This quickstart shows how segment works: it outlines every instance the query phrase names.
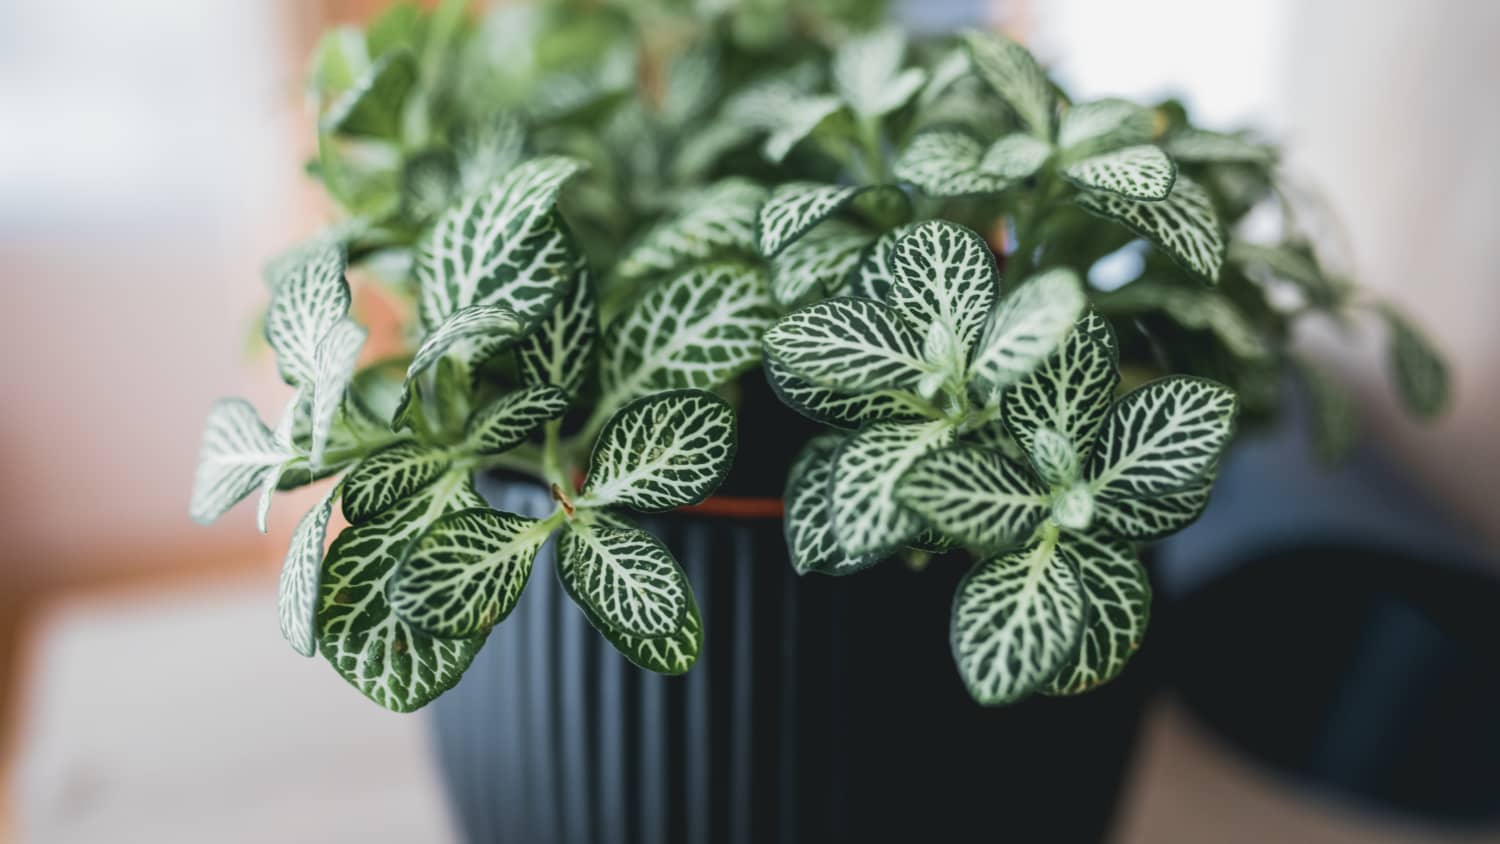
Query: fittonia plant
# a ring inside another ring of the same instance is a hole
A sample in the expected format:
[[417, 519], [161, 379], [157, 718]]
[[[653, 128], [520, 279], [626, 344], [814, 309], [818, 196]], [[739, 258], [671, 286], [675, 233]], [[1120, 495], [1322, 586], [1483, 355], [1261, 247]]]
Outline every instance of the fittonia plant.
[[[829, 426], [791, 466], [785, 496], [788, 549], [797, 571], [846, 575], [893, 557], [945, 553], [931, 565], [971, 565], [955, 599], [951, 643], [960, 674], [982, 704], [1087, 690], [1116, 676], [1144, 638], [1151, 599], [1138, 548], [1189, 524], [1207, 504], [1218, 461], [1237, 427], [1272, 416], [1284, 372], [1302, 375], [1325, 457], [1348, 448], [1354, 414], [1333, 381], [1290, 353], [1292, 327], [1306, 317], [1351, 325], [1368, 313], [1388, 324], [1393, 377], [1411, 410], [1429, 417], [1445, 404], [1445, 369], [1415, 328], [1321, 263], [1300, 206], [1287, 199], [1274, 148], [1248, 136], [1196, 129], [1176, 103], [1070, 102], [1021, 46], [985, 32], [913, 43], [870, 17], [871, 3], [696, 4], [692, 10], [633, 3], [508, 5], [477, 19], [451, 0], [429, 13], [401, 3], [364, 31], [336, 30], [320, 46], [310, 88], [319, 113], [317, 154], [309, 169], [346, 213], [327, 230], [272, 262], [264, 333], [292, 394], [273, 430], [242, 400], [221, 401], [208, 417], [191, 514], [208, 523], [257, 490], [261, 529], [276, 491], [321, 481], [324, 494], [293, 532], [280, 583], [281, 630], [301, 655], [320, 653], [371, 700], [399, 712], [416, 709], [456, 683], [490, 630], [514, 610], [542, 545], [557, 542], [556, 576], [592, 624], [634, 664], [660, 673], [686, 672], [702, 648], [703, 626], [690, 585], [667, 548], [629, 519], [702, 501], [725, 479], [736, 449], [736, 379], [758, 366], [786, 405]], [[495, 511], [474, 491], [474, 475], [495, 469], [529, 475], [551, 492], [552, 511], [539, 517]], [[374, 297], [403, 315], [407, 354], [367, 363], [356, 302]], [[1279, 241], [1242, 239], [1244, 217], [1262, 207], [1282, 224]], [[336, 501], [347, 524], [324, 552]]]

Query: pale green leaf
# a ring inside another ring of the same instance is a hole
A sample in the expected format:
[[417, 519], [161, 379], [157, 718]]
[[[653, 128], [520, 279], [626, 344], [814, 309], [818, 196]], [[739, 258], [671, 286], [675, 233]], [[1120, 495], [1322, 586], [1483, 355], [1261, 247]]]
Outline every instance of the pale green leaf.
[[278, 587], [278, 606], [281, 634], [299, 654], [309, 658], [316, 653], [316, 617], [325, 538], [333, 500], [339, 490], [335, 484], [310, 511], [302, 517], [293, 533], [280, 573]]
[[654, 227], [620, 260], [616, 270], [622, 278], [631, 279], [683, 270], [706, 260], [754, 253], [754, 234], [757, 212], [768, 196], [766, 189], [746, 179], [731, 178], [711, 186], [689, 201], [680, 213]]
[[900, 108], [921, 88], [926, 79], [926, 73], [918, 68], [900, 70], [906, 49], [906, 35], [900, 27], [887, 26], [870, 32], [853, 36], [843, 41], [835, 52], [832, 68], [835, 89], [856, 114], [866, 118], [875, 118]]
[[1247, 360], [1264, 360], [1273, 353], [1266, 338], [1248, 320], [1230, 298], [1214, 290], [1180, 285], [1147, 277], [1138, 279], [1098, 298], [1098, 305], [1112, 313], [1131, 315], [1155, 311], [1163, 313], [1183, 327], [1211, 332], [1230, 353]]
[[1233, 431], [1237, 402], [1232, 390], [1208, 379], [1186, 376], [1170, 376], [1147, 383], [1120, 398], [1108, 416], [1088, 468], [1088, 476], [1098, 498], [1107, 500], [1156, 496], [1189, 488], [1213, 470]]
[[532, 385], [550, 385], [560, 388], [571, 396], [578, 396], [592, 367], [599, 320], [591, 278], [585, 264], [582, 260], [569, 290], [548, 315], [517, 347], [517, 360], [523, 380]]
[[836, 290], [858, 264], [874, 237], [871, 233], [841, 220], [831, 219], [821, 223], [771, 260], [771, 291], [776, 301], [785, 306], [794, 306], [813, 296], [820, 298]]
[[678, 390], [642, 397], [622, 407], [607, 422], [594, 445], [587, 478], [578, 506], [624, 505], [643, 512], [658, 512], [701, 502], [719, 486], [730, 469], [738, 443], [734, 410], [721, 398], [701, 390]]
[[1001, 300], [981, 341], [971, 368], [972, 375], [992, 391], [1010, 386], [1028, 375], [1053, 353], [1073, 328], [1088, 304], [1080, 281], [1071, 270], [1056, 268], [1032, 276]]
[[1087, 604], [1087, 618], [1079, 647], [1075, 655], [1047, 684], [1043, 692], [1055, 695], [1079, 694], [1094, 689], [1118, 676], [1143, 641], [1149, 620], [1152, 594], [1149, 580], [1134, 551], [1127, 543], [1101, 540], [1087, 535], [1067, 535], [1059, 544], [1058, 553], [1078, 571]]
[[1060, 123], [1057, 140], [1058, 146], [1067, 154], [1075, 157], [1110, 149], [1146, 143], [1152, 139], [1154, 119], [1150, 110], [1134, 103], [1122, 99], [1107, 98], [1100, 100], [1075, 104], [1064, 113]]
[[842, 109], [843, 101], [835, 96], [817, 96], [813, 97], [803, 97], [787, 100], [777, 114], [777, 119], [772, 132], [766, 139], [762, 148], [764, 156], [774, 164], [780, 164], [797, 144], [815, 132], [823, 123]]
[[992, 549], [1010, 548], [1027, 541], [1048, 512], [1048, 494], [1023, 467], [991, 449], [973, 445], [956, 445], [926, 455], [915, 461], [894, 487], [895, 496], [902, 505], [917, 514], [938, 533], [974, 547]]
[[1069, 485], [1080, 476], [1080, 457], [1070, 436], [1053, 428], [1041, 427], [1031, 432], [1028, 454], [1039, 477], [1046, 483], [1052, 486]]
[[1142, 542], [1158, 540], [1177, 532], [1197, 520], [1208, 504], [1213, 481], [1211, 475], [1182, 490], [1141, 498], [1124, 498], [1096, 499], [1095, 506], [1096, 523], [1104, 532], [1127, 539]]
[[1010, 106], [1025, 127], [1038, 138], [1050, 141], [1053, 135], [1054, 95], [1050, 83], [1032, 55], [1023, 47], [999, 34], [969, 30], [963, 34], [973, 63], [979, 74]]
[[991, 145], [979, 160], [978, 168], [981, 173], [1016, 181], [1028, 178], [1035, 174], [1052, 155], [1052, 146], [1043, 141], [1022, 132], [1007, 134]]
[[295, 455], [260, 420], [253, 407], [242, 399], [225, 399], [216, 403], [208, 415], [200, 448], [189, 512], [194, 521], [208, 525], [253, 491], [265, 485], [267, 478]]
[[323, 464], [334, 421], [353, 380], [357, 359], [367, 337], [367, 330], [346, 319], [335, 324], [319, 343], [315, 356], [315, 372], [312, 385], [309, 452], [311, 467], [316, 470], [325, 468]]
[[767, 380], [775, 393], [785, 404], [804, 416], [829, 426], [852, 429], [880, 420], [913, 419], [933, 415], [933, 408], [913, 394], [900, 391], [875, 391], [847, 394], [814, 385], [795, 375], [774, 357], [766, 356], [764, 362]]
[[1113, 194], [1101, 192], [1080, 192], [1074, 200], [1087, 211], [1106, 218], [1113, 219], [1155, 244], [1186, 269], [1212, 282], [1217, 282], [1225, 250], [1225, 241], [1219, 218], [1206, 192], [1186, 176], [1178, 176], [1167, 199], [1159, 201], [1137, 201]]
[[1173, 133], [1166, 141], [1166, 150], [1176, 161], [1196, 163], [1242, 163], [1266, 166], [1275, 163], [1276, 155], [1274, 148], [1238, 135], [1218, 133], [1200, 129], [1186, 128]]
[[984, 146], [965, 133], [951, 130], [930, 130], [916, 136], [893, 165], [892, 172], [897, 179], [913, 185], [927, 196], [941, 198], [990, 195], [1003, 191], [1013, 184], [1014, 178], [982, 169], [980, 165], [985, 153]]
[[1350, 397], [1335, 379], [1318, 368], [1299, 360], [1295, 367], [1307, 391], [1311, 421], [1313, 445], [1320, 459], [1326, 463], [1333, 464], [1343, 459], [1353, 447], [1357, 439], [1358, 426], [1357, 417], [1358, 410]]
[[1166, 200], [1177, 177], [1177, 167], [1158, 146], [1142, 144], [1096, 155], [1073, 162], [1062, 169], [1063, 177], [1081, 189], [1114, 194], [1131, 200], [1156, 201]]
[[340, 134], [364, 136], [390, 141], [398, 141], [402, 133], [402, 115], [408, 97], [417, 82], [417, 65], [409, 52], [401, 51], [380, 57], [362, 73], [354, 85], [332, 102], [322, 120], [323, 131]]
[[827, 434], [812, 439], [804, 446], [789, 472], [783, 498], [785, 503], [784, 532], [790, 559], [795, 570], [801, 575], [813, 572], [832, 575], [846, 575], [865, 569], [882, 559], [876, 554], [851, 555], [843, 550], [834, 534], [832, 504], [830, 496], [834, 458], [841, 441], [839, 435]]
[[953, 424], [945, 419], [918, 423], [879, 422], [869, 426], [843, 442], [836, 453], [831, 487], [834, 533], [840, 547], [849, 555], [886, 555], [913, 539], [924, 528], [921, 519], [898, 503], [892, 491], [919, 457], [950, 444], [954, 434]]
[[1055, 541], [1044, 540], [1028, 548], [977, 563], [960, 583], [954, 603], [950, 636], [952, 650], [962, 678], [971, 696], [982, 705], [995, 705], [1015, 702], [1046, 684], [1075, 654], [1087, 616], [1084, 590], [1073, 562], [1058, 552]]
[[1433, 418], [1444, 410], [1448, 401], [1448, 377], [1447, 368], [1441, 356], [1416, 327], [1392, 309], [1384, 308], [1381, 312], [1386, 322], [1389, 334], [1387, 359], [1389, 370], [1407, 410], [1422, 418]]
[[1011, 434], [1025, 452], [1034, 452], [1033, 438], [1040, 429], [1052, 429], [1065, 435], [1080, 460], [1086, 461], [1092, 450], [1096, 436], [1111, 406], [1119, 376], [1111, 356], [1112, 343], [1107, 322], [1091, 311], [1078, 324], [1053, 354], [1027, 376], [1003, 393], [1001, 403], [1002, 418]]
[[566, 542], [562, 543], [565, 553], [558, 557], [558, 577], [569, 596], [589, 613], [591, 619], [625, 635], [642, 638], [660, 638], [680, 633], [686, 622], [691, 588], [679, 565], [662, 543], [644, 530], [580, 522], [571, 523]]
[[523, 158], [525, 142], [525, 127], [517, 116], [508, 112], [499, 112], [489, 117], [465, 123], [455, 130], [453, 140], [453, 152], [457, 167], [459, 187], [463, 195], [471, 195], [484, 190], [518, 164]]
[[940, 219], [918, 224], [896, 244], [890, 259], [890, 269], [895, 279], [885, 298], [886, 303], [909, 321], [917, 331], [925, 336], [932, 324], [940, 324], [959, 342], [962, 361], [967, 362], [998, 296], [999, 286], [993, 255], [984, 239], [970, 229]]
[[400, 442], [380, 450], [363, 459], [345, 478], [342, 505], [344, 515], [351, 524], [359, 525], [371, 520], [403, 500], [411, 497], [438, 478], [447, 469], [451, 456], [445, 451], [414, 442]]
[[1334, 305], [1347, 293], [1344, 284], [1324, 274], [1313, 251], [1305, 244], [1292, 242], [1270, 245], [1252, 243], [1241, 240], [1232, 240], [1227, 250], [1226, 259], [1242, 267], [1247, 276], [1259, 283], [1286, 282], [1298, 287], [1311, 303], [1325, 306]]
[[458, 189], [458, 175], [452, 153], [445, 149], [430, 149], [407, 157], [402, 165], [400, 181], [400, 201], [401, 213], [409, 220], [420, 222], [428, 221], [447, 208], [452, 201]]
[[765, 333], [764, 342], [767, 356], [776, 358], [786, 369], [811, 384], [842, 391], [893, 390], [914, 391], [928, 368], [921, 355], [921, 336], [889, 306], [863, 299], [844, 297], [816, 303], [781, 318]]
[[478, 454], [495, 454], [507, 451], [523, 442], [544, 423], [561, 418], [568, 408], [568, 395], [560, 388], [549, 386], [530, 386], [508, 393], [475, 410], [466, 423], [464, 447]]
[[1079, 481], [1053, 494], [1051, 518], [1056, 524], [1073, 532], [1081, 532], [1089, 528], [1093, 521], [1096, 511], [1096, 500], [1087, 482]]
[[312, 385], [317, 373], [317, 349], [326, 334], [346, 316], [350, 305], [350, 292], [345, 276], [345, 257], [342, 245], [328, 244], [305, 253], [299, 262], [289, 267], [273, 283], [273, 290], [265, 318], [265, 337], [276, 354], [280, 375], [290, 385]]

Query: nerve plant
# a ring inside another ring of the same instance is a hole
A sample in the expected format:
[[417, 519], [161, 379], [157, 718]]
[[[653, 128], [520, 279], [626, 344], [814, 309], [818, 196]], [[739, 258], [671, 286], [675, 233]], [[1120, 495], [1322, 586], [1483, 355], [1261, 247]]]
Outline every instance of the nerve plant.
[[[345, 213], [326, 230], [271, 263], [264, 335], [293, 394], [273, 430], [242, 400], [224, 400], [209, 413], [191, 513], [207, 523], [258, 489], [260, 527], [276, 491], [324, 480], [325, 494], [296, 527], [280, 578], [281, 630], [299, 654], [319, 653], [371, 700], [400, 712], [418, 708], [455, 684], [491, 629], [514, 610], [540, 547], [555, 538], [558, 578], [591, 623], [635, 665], [666, 674], [687, 671], [702, 649], [703, 625], [689, 584], [668, 549], [629, 519], [703, 501], [727, 475], [737, 446], [735, 379], [758, 367], [787, 406], [830, 427], [805, 445], [787, 480], [785, 532], [797, 571], [847, 575], [887, 559], [945, 553], [931, 565], [972, 565], [955, 598], [951, 643], [961, 677], [983, 704], [1087, 690], [1117, 675], [1144, 636], [1151, 598], [1138, 547], [1188, 525], [1207, 504], [1218, 460], [1237, 427], [1272, 417], [1285, 371], [1302, 375], [1325, 457], [1349, 447], [1353, 413], [1335, 384], [1289, 351], [1293, 325], [1308, 317], [1350, 326], [1368, 312], [1388, 323], [1393, 376], [1411, 410], [1430, 417], [1445, 403], [1445, 369], [1419, 333], [1390, 308], [1363, 296], [1312, 247], [1318, 221], [1281, 175], [1276, 149], [1249, 136], [1196, 129], [1178, 103], [1070, 102], [1021, 46], [986, 32], [911, 42], [861, 3], [652, 4], [551, 2], [475, 15], [451, 0], [429, 13], [401, 3], [363, 30], [337, 29], [319, 47], [310, 88], [320, 121], [311, 172]], [[532, 477], [550, 491], [550, 511], [519, 515], [490, 508], [472, 485], [476, 473], [501, 470]], [[373, 300], [404, 315], [403, 355], [369, 361], [359, 302]], [[1251, 242], [1241, 221], [1260, 208], [1280, 222], [1279, 240]], [[336, 501], [347, 524], [324, 552]]]

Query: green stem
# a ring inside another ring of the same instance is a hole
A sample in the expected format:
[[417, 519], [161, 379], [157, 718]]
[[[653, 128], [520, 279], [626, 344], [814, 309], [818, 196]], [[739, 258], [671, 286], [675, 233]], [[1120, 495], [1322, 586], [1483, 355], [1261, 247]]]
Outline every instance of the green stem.
[[572, 482], [564, 471], [560, 453], [560, 420], [554, 420], [544, 425], [544, 442], [542, 456], [542, 474], [548, 482], [560, 488], [571, 496], [575, 493]]
[[858, 130], [862, 167], [868, 184], [883, 184], [890, 181], [890, 176], [883, 153], [881, 145], [879, 120], [862, 118], [858, 122]]

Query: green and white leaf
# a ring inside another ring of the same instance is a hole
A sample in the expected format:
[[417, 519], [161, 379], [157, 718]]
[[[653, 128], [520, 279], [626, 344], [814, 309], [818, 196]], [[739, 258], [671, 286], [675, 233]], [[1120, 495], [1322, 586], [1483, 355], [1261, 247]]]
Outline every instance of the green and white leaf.
[[268, 517], [274, 494], [283, 487], [284, 480], [306, 476], [304, 483], [312, 481], [312, 474], [309, 470], [307, 457], [298, 452], [293, 441], [293, 430], [307, 403], [304, 390], [299, 389], [288, 403], [272, 436], [276, 446], [289, 456], [273, 469], [265, 478], [257, 505], [256, 526], [262, 534], [268, 533]]
[[568, 409], [569, 395], [559, 388], [551, 386], [530, 386], [504, 395], [475, 410], [466, 423], [464, 447], [477, 454], [497, 454], [507, 451], [523, 442], [546, 422], [561, 418]]
[[956, 445], [928, 454], [915, 461], [894, 487], [895, 498], [939, 533], [978, 548], [1006, 549], [1027, 541], [1048, 513], [1048, 494], [1023, 467], [994, 450], [974, 445]]
[[1058, 146], [1067, 154], [1073, 156], [1090, 154], [1108, 149], [1146, 143], [1152, 139], [1154, 119], [1149, 109], [1123, 99], [1107, 98], [1073, 105], [1062, 115], [1057, 138]]
[[900, 69], [906, 50], [906, 35], [900, 27], [887, 26], [845, 39], [834, 54], [832, 72], [835, 89], [856, 114], [865, 118], [875, 118], [902, 107], [926, 82], [926, 72], [919, 68]]
[[1036, 137], [1049, 142], [1053, 136], [1054, 94], [1050, 83], [1032, 55], [1023, 47], [999, 34], [970, 30], [963, 34], [975, 69], [997, 94], [1007, 102], [1025, 127]]
[[1070, 436], [1053, 428], [1043, 427], [1031, 432], [1028, 454], [1038, 476], [1049, 486], [1063, 486], [1071, 484], [1080, 477], [1080, 457]]
[[617, 270], [621, 278], [632, 279], [682, 270], [709, 259], [753, 254], [755, 249], [754, 235], [757, 212], [768, 196], [766, 189], [746, 179], [730, 178], [707, 188], [689, 202], [679, 214], [659, 224], [645, 235], [619, 262]]
[[784, 533], [792, 565], [799, 575], [813, 572], [832, 575], [850, 574], [872, 566], [882, 558], [876, 554], [850, 555], [840, 546], [834, 533], [832, 503], [830, 496], [834, 459], [842, 438], [835, 434], [826, 434], [814, 438], [807, 443], [799, 454], [788, 476], [783, 499], [785, 503]]
[[737, 445], [736, 418], [732, 407], [720, 397], [701, 390], [679, 390], [642, 397], [622, 407], [607, 422], [594, 445], [587, 479], [578, 506], [624, 505], [643, 512], [658, 512], [700, 502], [716, 489], [730, 470]]
[[1100, 307], [1113, 313], [1132, 314], [1160, 311], [1185, 328], [1211, 332], [1231, 354], [1246, 360], [1264, 360], [1273, 353], [1266, 339], [1246, 317], [1230, 298], [1214, 290], [1186, 286], [1145, 276], [1101, 296], [1098, 301]]
[[1107, 322], [1090, 310], [1052, 355], [1001, 396], [1001, 414], [1006, 426], [1023, 450], [1035, 452], [1034, 434], [1041, 429], [1055, 430], [1066, 436], [1080, 460], [1086, 461], [1092, 449], [1095, 437], [1111, 406], [1119, 376], [1111, 356], [1112, 344]]
[[1052, 354], [1067, 336], [1084, 311], [1087, 301], [1078, 277], [1071, 270], [1054, 268], [1031, 277], [1001, 300], [980, 343], [971, 368], [972, 376], [992, 392], [1009, 386], [1026, 377]]
[[767, 356], [776, 358], [787, 370], [811, 384], [840, 391], [901, 390], [914, 392], [924, 375], [931, 369], [922, 358], [922, 337], [891, 307], [864, 299], [841, 297], [812, 304], [780, 319], [763, 336]]
[[917, 419], [934, 415], [935, 411], [931, 405], [911, 393], [890, 390], [855, 393], [843, 393], [814, 385], [798, 377], [772, 356], [764, 359], [767, 381], [782, 402], [804, 416], [830, 426], [854, 430], [876, 420]]
[[835, 455], [831, 487], [834, 534], [840, 547], [849, 555], [885, 555], [905, 544], [922, 531], [924, 524], [917, 514], [901, 506], [893, 493], [903, 476], [921, 456], [948, 445], [954, 437], [954, 425], [945, 419], [920, 423], [881, 422], [869, 426], [843, 442]]
[[483, 192], [469, 196], [441, 215], [418, 246], [415, 269], [420, 289], [420, 311], [423, 324], [431, 331], [455, 312], [476, 305], [510, 308], [528, 326], [539, 322], [566, 289], [577, 263], [566, 226], [555, 211], [557, 196], [564, 184], [586, 166], [578, 159], [550, 156], [530, 160], [516, 167]]
[[1157, 540], [1177, 532], [1196, 521], [1208, 504], [1213, 482], [1212, 475], [1182, 490], [1143, 498], [1124, 498], [1096, 499], [1095, 506], [1096, 525], [1105, 532], [1126, 539], [1143, 542]]
[[332, 102], [322, 120], [323, 131], [340, 134], [363, 136], [392, 141], [398, 140], [401, 135], [403, 110], [408, 97], [419, 79], [416, 64], [410, 52], [400, 51], [380, 57], [362, 73], [354, 85]]
[[558, 576], [566, 592], [597, 621], [625, 635], [642, 638], [660, 638], [680, 633], [685, 624], [692, 589], [676, 560], [660, 541], [642, 529], [592, 524], [586, 521], [572, 523], [564, 547], [565, 553], [558, 557]]
[[508, 617], [517, 604], [538, 551], [552, 532], [552, 526], [543, 521], [483, 507], [452, 512], [435, 520], [413, 543], [390, 580], [386, 595], [392, 610], [400, 619], [428, 635], [444, 639], [461, 639], [484, 633]]
[[897, 179], [915, 186], [927, 196], [941, 198], [988, 195], [1002, 192], [1014, 183], [1012, 177], [984, 170], [980, 164], [986, 152], [981, 143], [965, 133], [942, 129], [923, 132], [914, 138], [893, 165], [892, 172]]
[[438, 478], [450, 465], [450, 455], [444, 450], [414, 442], [400, 442], [380, 450], [362, 460], [345, 478], [342, 505], [344, 515], [351, 524], [359, 525], [370, 521], [403, 500], [411, 497]]
[[1079, 694], [1094, 689], [1118, 676], [1143, 641], [1149, 621], [1152, 592], [1146, 573], [1129, 543], [1097, 539], [1088, 535], [1068, 535], [1061, 540], [1058, 551], [1079, 573], [1087, 603], [1087, 618], [1078, 652], [1048, 683], [1042, 691], [1055, 695]]
[[1329, 306], [1338, 303], [1347, 293], [1344, 284], [1324, 274], [1315, 254], [1307, 245], [1293, 242], [1269, 245], [1248, 242], [1243, 240], [1232, 240], [1228, 245], [1226, 259], [1239, 265], [1250, 278], [1263, 285], [1279, 281], [1293, 284], [1314, 304]]
[[1062, 169], [1063, 177], [1081, 189], [1115, 194], [1132, 200], [1147, 201], [1161, 201], [1167, 198], [1177, 177], [1177, 168], [1170, 158], [1156, 145], [1142, 144], [1096, 155], [1073, 162]]
[[1194, 163], [1240, 163], [1266, 166], [1276, 163], [1276, 153], [1274, 148], [1238, 135], [1219, 133], [1193, 128], [1185, 128], [1173, 133], [1166, 141], [1166, 150], [1176, 161]]
[[312, 657], [316, 651], [316, 620], [325, 536], [334, 498], [340, 489], [334, 484], [317, 504], [302, 517], [294, 531], [280, 573], [278, 587], [278, 610], [281, 634], [301, 656]]
[[358, 357], [367, 337], [366, 329], [345, 318], [334, 325], [319, 344], [315, 356], [315, 373], [312, 385], [311, 407], [310, 464], [315, 471], [324, 468], [324, 459], [335, 419], [353, 380]]
[[349, 287], [345, 277], [345, 255], [342, 245], [329, 244], [313, 250], [274, 281], [270, 302], [265, 317], [265, 337], [276, 354], [279, 373], [289, 385], [311, 385], [317, 376], [317, 350], [325, 335], [347, 315], [351, 301]]
[[829, 219], [820, 224], [771, 260], [771, 291], [776, 301], [784, 306], [796, 306], [812, 296], [820, 298], [834, 291], [857, 266], [874, 237], [869, 231], [837, 219]]
[[451, 152], [445, 149], [429, 149], [407, 157], [402, 165], [400, 181], [401, 201], [401, 213], [412, 221], [428, 221], [446, 209], [456, 195], [458, 188], [458, 176], [456, 166]]
[[885, 297], [886, 303], [909, 321], [924, 337], [932, 324], [940, 324], [960, 343], [962, 360], [966, 362], [979, 338], [999, 293], [999, 281], [992, 254], [984, 239], [968, 228], [941, 220], [935, 220], [918, 224], [896, 244], [891, 257], [890, 269], [896, 280]]
[[897, 242], [914, 228], [916, 224], [906, 224], [883, 233], [866, 249], [859, 262], [849, 275], [844, 286], [837, 295], [849, 295], [882, 302], [895, 279], [890, 270], [890, 258]]
[[599, 317], [590, 275], [584, 261], [580, 265], [570, 288], [544, 320], [517, 346], [517, 360], [522, 379], [531, 385], [550, 385], [560, 388], [571, 396], [578, 396], [592, 367]]
[[413, 540], [434, 521], [449, 512], [486, 506], [472, 488], [467, 471], [448, 473], [418, 495], [412, 496], [368, 523], [346, 528], [332, 544], [323, 567], [317, 623], [318, 648], [339, 674], [377, 704], [397, 712], [413, 712], [456, 684], [485, 640], [487, 633], [456, 640], [437, 639], [416, 629], [393, 612], [387, 598], [388, 583]]
[[797, 144], [812, 134], [827, 120], [843, 109], [843, 100], [833, 96], [815, 96], [788, 99], [777, 113], [777, 119], [770, 134], [762, 146], [763, 155], [774, 164], [780, 164]]
[[1052, 497], [1051, 520], [1071, 532], [1082, 532], [1089, 528], [1093, 522], [1096, 510], [1095, 498], [1087, 482], [1080, 480], [1065, 488], [1058, 490]]
[[971, 696], [982, 705], [1013, 703], [1044, 685], [1064, 667], [1077, 649], [1086, 619], [1086, 603], [1082, 584], [1072, 561], [1058, 552], [1055, 540], [1043, 540], [1030, 547], [977, 563], [959, 584], [952, 615], [950, 642], [959, 672]]
[[193, 520], [201, 524], [210, 524], [253, 491], [264, 486], [269, 476], [296, 455], [260, 421], [253, 407], [242, 399], [225, 399], [216, 403], [208, 415], [201, 443], [189, 510]]
[[607, 328], [603, 338], [602, 406], [614, 406], [653, 391], [681, 388], [714, 389], [756, 366], [760, 359], [760, 338], [776, 317], [764, 271], [748, 265], [725, 263], [700, 266], [655, 286]]
[[1075, 199], [1079, 206], [1096, 215], [1115, 220], [1159, 247], [1183, 267], [1210, 282], [1217, 283], [1225, 251], [1225, 240], [1219, 218], [1207, 193], [1187, 176], [1178, 176], [1167, 198], [1160, 201], [1136, 201], [1115, 194], [1093, 191], [1080, 192]]
[[1213, 470], [1233, 431], [1238, 400], [1229, 388], [1207, 379], [1189, 376], [1170, 376], [1147, 383], [1120, 398], [1108, 416], [1086, 472], [1098, 499], [1144, 498], [1182, 490], [1194, 485]]
[[1387, 357], [1389, 370], [1407, 409], [1417, 417], [1432, 418], [1443, 411], [1448, 401], [1448, 377], [1447, 368], [1441, 356], [1416, 327], [1391, 308], [1382, 308], [1381, 313], [1387, 325], [1389, 336]]
[[860, 187], [809, 182], [791, 182], [780, 185], [773, 189], [758, 211], [755, 232], [756, 247], [765, 257], [774, 257], [818, 224], [847, 205], [865, 189]]
[[417, 394], [419, 378], [447, 355], [454, 354], [461, 373], [471, 377], [478, 367], [503, 349], [519, 340], [526, 327], [516, 313], [505, 307], [486, 305], [473, 305], [454, 312], [427, 336], [408, 367], [401, 397], [392, 420], [392, 428], [402, 427]]
[[457, 166], [460, 189], [464, 195], [471, 195], [482, 191], [518, 164], [523, 159], [525, 143], [525, 127], [517, 116], [508, 112], [500, 112], [490, 117], [466, 123], [454, 131], [453, 150]]
[[1028, 178], [1035, 174], [1052, 155], [1053, 150], [1050, 144], [1024, 133], [1017, 132], [1006, 135], [995, 142], [985, 151], [978, 164], [978, 169], [982, 173], [1016, 181]]

